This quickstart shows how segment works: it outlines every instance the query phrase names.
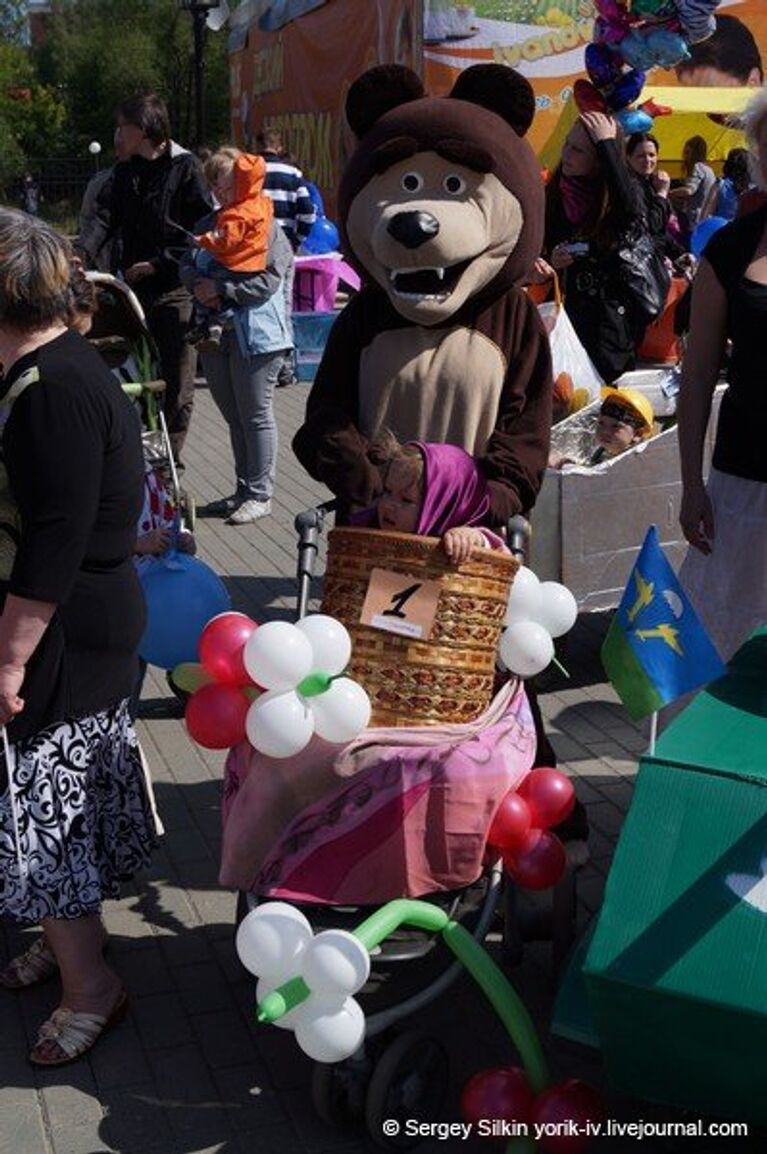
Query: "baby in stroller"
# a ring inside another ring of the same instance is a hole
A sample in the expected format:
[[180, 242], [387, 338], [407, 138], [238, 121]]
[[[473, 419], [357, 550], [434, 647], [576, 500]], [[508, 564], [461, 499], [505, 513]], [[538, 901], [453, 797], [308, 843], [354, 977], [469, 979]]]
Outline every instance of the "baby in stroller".
[[[474, 882], [482, 874], [486, 832], [501, 797], [520, 782], [534, 762], [535, 732], [525, 693], [515, 683], [507, 683], [496, 696], [488, 711], [471, 724], [370, 730], [341, 753], [316, 737], [302, 754], [288, 762], [271, 762], [245, 745], [233, 749], [226, 767], [221, 883], [270, 895], [290, 889], [293, 899], [369, 904], [441, 890], [452, 890]], [[414, 443], [402, 447], [389, 437], [372, 451], [386, 455], [384, 490], [376, 505], [355, 515], [355, 525], [440, 537], [449, 560], [458, 565], [476, 548], [505, 549], [502, 539], [481, 526], [490, 508], [487, 486], [470, 455], [456, 446]], [[330, 843], [344, 844], [344, 868], [323, 876], [309, 862], [317, 851], [325, 862]], [[352, 833], [370, 820], [381, 844], [363, 854]], [[289, 881], [295, 870], [312, 884]], [[475, 759], [484, 766], [481, 774], [472, 771]], [[349, 861], [347, 849], [357, 853], [359, 862]]]

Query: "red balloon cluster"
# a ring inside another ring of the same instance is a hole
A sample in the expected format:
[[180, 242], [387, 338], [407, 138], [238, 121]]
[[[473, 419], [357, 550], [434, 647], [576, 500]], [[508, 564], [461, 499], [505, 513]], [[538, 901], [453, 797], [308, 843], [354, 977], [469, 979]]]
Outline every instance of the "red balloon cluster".
[[243, 691], [243, 687], [255, 685], [244, 666], [243, 653], [247, 640], [257, 628], [257, 624], [243, 613], [227, 612], [210, 619], [199, 640], [199, 657], [204, 669], [215, 681], [197, 689], [188, 700], [185, 712], [186, 725], [191, 738], [203, 747], [211, 749], [224, 749], [236, 744], [245, 738], [245, 719], [252, 700]]
[[525, 1125], [529, 1133], [540, 1132], [538, 1147], [547, 1154], [579, 1154], [587, 1149], [594, 1136], [587, 1124], [599, 1122], [604, 1118], [604, 1108], [600, 1095], [588, 1084], [575, 1079], [547, 1087], [536, 1098], [522, 1067], [504, 1067], [485, 1070], [473, 1076], [464, 1088], [461, 1097], [461, 1112], [464, 1120], [472, 1124], [480, 1135], [484, 1132], [477, 1129], [479, 1122], [485, 1122], [486, 1137], [493, 1137], [492, 1120], [521, 1124], [520, 1136]]
[[561, 841], [550, 829], [566, 819], [572, 813], [575, 803], [575, 793], [570, 779], [554, 768], [542, 767], [533, 770], [524, 780], [516, 791], [511, 791], [505, 795], [495, 815], [488, 834], [488, 842], [500, 851], [507, 873], [521, 886], [535, 890], [549, 889], [560, 879], [566, 867], [566, 855]]

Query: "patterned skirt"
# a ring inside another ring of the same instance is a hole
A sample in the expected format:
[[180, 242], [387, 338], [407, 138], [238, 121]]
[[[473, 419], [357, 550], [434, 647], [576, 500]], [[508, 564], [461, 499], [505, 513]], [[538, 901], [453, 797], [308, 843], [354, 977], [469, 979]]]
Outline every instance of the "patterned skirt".
[[128, 712], [127, 700], [109, 709], [77, 720], [58, 723], [10, 747], [9, 765], [0, 740], [0, 914], [25, 923], [38, 923], [44, 918], [70, 919], [98, 913], [103, 899], [119, 897], [120, 884], [148, 865], [155, 842], [155, 828], [146, 789], [138, 742]]

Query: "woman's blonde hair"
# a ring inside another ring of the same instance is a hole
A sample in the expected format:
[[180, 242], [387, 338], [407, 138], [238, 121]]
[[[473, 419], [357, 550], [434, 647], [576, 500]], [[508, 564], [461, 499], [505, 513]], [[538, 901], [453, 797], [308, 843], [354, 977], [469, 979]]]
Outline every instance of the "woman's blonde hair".
[[233, 146], [221, 146], [204, 161], [203, 169], [205, 177], [209, 185], [214, 186], [222, 175], [228, 175], [232, 170], [237, 157], [241, 155], [241, 150]]
[[767, 189], [767, 182], [762, 171], [762, 159], [759, 139], [767, 118], [767, 86], [757, 89], [757, 94], [748, 104], [743, 119], [743, 125], [749, 146], [751, 175], [757, 185], [762, 189]]
[[43, 328], [58, 320], [66, 321], [70, 304], [71, 246], [59, 233], [36, 218], [12, 209], [0, 208], [0, 323], [22, 330], [33, 330]]

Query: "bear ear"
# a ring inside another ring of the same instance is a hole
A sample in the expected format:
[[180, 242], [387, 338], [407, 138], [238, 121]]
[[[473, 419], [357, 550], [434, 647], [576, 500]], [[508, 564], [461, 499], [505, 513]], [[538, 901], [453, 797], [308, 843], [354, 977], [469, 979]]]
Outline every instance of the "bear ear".
[[346, 118], [357, 139], [363, 137], [385, 113], [398, 106], [422, 98], [425, 94], [422, 82], [416, 73], [405, 66], [393, 64], [372, 67], [356, 79], [350, 86], [346, 101]]
[[511, 68], [500, 64], [488, 63], [471, 66], [460, 74], [449, 96], [477, 104], [497, 114], [509, 123], [519, 136], [524, 136], [532, 123], [535, 111], [535, 96], [532, 86], [526, 78]]

